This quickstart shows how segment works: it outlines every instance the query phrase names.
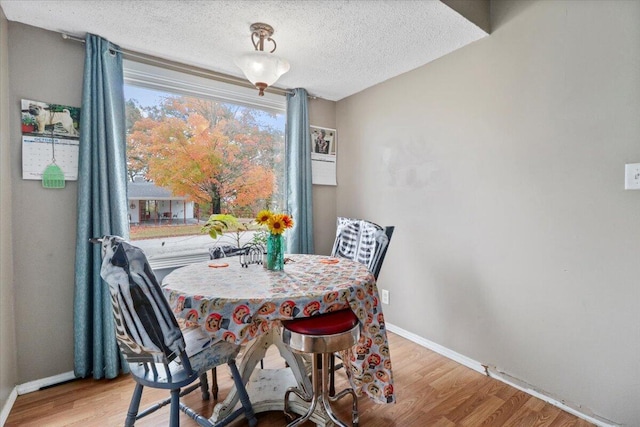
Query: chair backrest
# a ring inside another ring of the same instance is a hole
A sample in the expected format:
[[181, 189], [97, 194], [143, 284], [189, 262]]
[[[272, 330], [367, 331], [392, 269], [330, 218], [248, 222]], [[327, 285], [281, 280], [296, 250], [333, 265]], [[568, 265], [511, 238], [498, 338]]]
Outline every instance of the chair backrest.
[[367, 266], [377, 280], [383, 262], [386, 255], [387, 249], [395, 227], [393, 226], [382, 227], [372, 222], [360, 219], [355, 219], [342, 217], [338, 217], [337, 222], [336, 238], [332, 250], [332, 256], [337, 256], [357, 261]]
[[117, 342], [124, 357], [129, 362], [167, 363], [184, 353], [185, 341], [177, 322], [151, 268], [143, 251], [139, 248], [128, 243], [118, 236], [103, 236], [102, 241], [102, 256], [101, 277], [109, 284]]

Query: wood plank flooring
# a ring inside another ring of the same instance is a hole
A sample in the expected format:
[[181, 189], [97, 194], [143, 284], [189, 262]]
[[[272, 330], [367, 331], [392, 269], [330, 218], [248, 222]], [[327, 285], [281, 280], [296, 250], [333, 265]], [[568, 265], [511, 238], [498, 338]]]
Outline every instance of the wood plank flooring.
[[[451, 427], [455, 426], [580, 427], [593, 425], [514, 388], [472, 370], [394, 334], [390, 333], [389, 337], [394, 371], [394, 380], [397, 393], [397, 404], [379, 405], [364, 397], [359, 398], [360, 423], [361, 427], [417, 426]], [[135, 383], [126, 375], [113, 380], [100, 380], [86, 379], [74, 381], [17, 397], [6, 423], [6, 427], [24, 426], [45, 427], [78, 426], [89, 427], [122, 426]], [[184, 398], [185, 403], [209, 417], [215, 402], [202, 400], [197, 391]], [[258, 414], [259, 427], [278, 427], [286, 425], [285, 416], [279, 412]], [[166, 426], [168, 406], [136, 423], [138, 427]], [[219, 368], [220, 397], [224, 398], [232, 383], [230, 376], [225, 368]], [[164, 391], [145, 389], [141, 408], [168, 395]], [[284, 361], [271, 348], [265, 360], [265, 368], [283, 367]], [[350, 399], [346, 397], [336, 405], [336, 411], [343, 420], [350, 420]], [[181, 414], [181, 426], [197, 426], [194, 421]], [[347, 383], [343, 372], [336, 375], [338, 389]], [[242, 426], [247, 423], [242, 420], [233, 424]], [[306, 422], [305, 427], [314, 425]]]

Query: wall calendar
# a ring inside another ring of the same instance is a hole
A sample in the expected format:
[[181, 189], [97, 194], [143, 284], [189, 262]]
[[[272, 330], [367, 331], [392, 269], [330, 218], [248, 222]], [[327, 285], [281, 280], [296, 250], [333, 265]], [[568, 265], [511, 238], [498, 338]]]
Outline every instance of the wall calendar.
[[64, 173], [65, 180], [77, 180], [78, 168], [80, 107], [75, 107], [22, 99], [21, 104], [22, 134], [22, 161], [23, 179], [32, 180], [42, 180], [44, 170], [53, 163], [59, 166]]

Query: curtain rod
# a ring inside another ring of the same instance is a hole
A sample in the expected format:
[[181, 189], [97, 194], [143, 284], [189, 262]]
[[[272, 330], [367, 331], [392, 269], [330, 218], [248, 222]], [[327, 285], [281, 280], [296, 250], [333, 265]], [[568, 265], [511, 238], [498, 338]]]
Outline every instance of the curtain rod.
[[[256, 88], [246, 80], [233, 76], [213, 71], [198, 67], [156, 57], [151, 55], [139, 53], [125, 49], [119, 48], [117, 52], [122, 54], [125, 59], [129, 59], [134, 58], [147, 63], [153, 63], [177, 70], [183, 71], [193, 75], [198, 75], [208, 77], [220, 81], [227, 81], [237, 85], [252, 88]], [[290, 90], [283, 89], [269, 86], [265, 91], [283, 95], [294, 93]], [[85, 43], [85, 39], [64, 33], [61, 33], [62, 39]], [[317, 99], [316, 96], [307, 95], [311, 99]]]

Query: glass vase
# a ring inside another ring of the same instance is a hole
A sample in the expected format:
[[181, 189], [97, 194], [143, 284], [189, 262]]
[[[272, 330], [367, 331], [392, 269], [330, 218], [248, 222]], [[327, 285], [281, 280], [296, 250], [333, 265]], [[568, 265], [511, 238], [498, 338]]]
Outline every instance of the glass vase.
[[269, 234], [267, 241], [267, 248], [266, 267], [268, 270], [279, 271], [283, 270], [284, 266], [284, 238], [282, 234]]

